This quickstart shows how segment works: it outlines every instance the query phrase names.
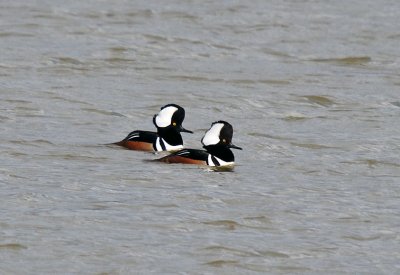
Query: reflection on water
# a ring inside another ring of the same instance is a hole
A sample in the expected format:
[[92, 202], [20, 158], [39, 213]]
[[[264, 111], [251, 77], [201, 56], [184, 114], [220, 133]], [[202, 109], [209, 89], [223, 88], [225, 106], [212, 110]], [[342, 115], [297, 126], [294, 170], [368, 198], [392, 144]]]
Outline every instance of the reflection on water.
[[[240, 4], [223, 1], [203, 3], [177, 0], [164, 5], [156, 1], [80, 1], [7, 1], [1, 3], [0, 16], [5, 23], [0, 28], [0, 92], [1, 154], [0, 181], [1, 201], [0, 242], [1, 272], [12, 274], [35, 273], [161, 273], [229, 274], [258, 273], [397, 273], [398, 265], [400, 149], [398, 78], [399, 67], [398, 2], [389, 0], [357, 1], [344, 5], [335, 1], [255, 1]], [[151, 161], [163, 154], [135, 152], [105, 145], [136, 129], [153, 130], [152, 116], [167, 103], [181, 104], [186, 110], [185, 125], [196, 134], [184, 137], [186, 147], [201, 148], [201, 138], [211, 122], [222, 119], [234, 126], [234, 139], [245, 150], [235, 152], [236, 166], [228, 172], [195, 166], [169, 165]]]

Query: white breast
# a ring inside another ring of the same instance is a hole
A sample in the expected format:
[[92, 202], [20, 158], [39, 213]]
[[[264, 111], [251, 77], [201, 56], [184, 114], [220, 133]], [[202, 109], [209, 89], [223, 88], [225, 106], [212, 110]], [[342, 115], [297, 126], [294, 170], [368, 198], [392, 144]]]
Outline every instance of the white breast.
[[[214, 156], [215, 159], [219, 162], [219, 166], [230, 166], [234, 165], [234, 162], [226, 162]], [[207, 162], [209, 166], [216, 166], [218, 165], [214, 163], [212, 159], [212, 155], [210, 154], [209, 153]]]
[[[166, 151], [176, 151], [180, 150], [184, 148], [183, 145], [172, 145], [168, 144], [165, 140], [162, 140], [163, 144], [164, 143]], [[159, 136], [156, 141], [156, 151], [163, 151], [161, 144], [161, 138]]]

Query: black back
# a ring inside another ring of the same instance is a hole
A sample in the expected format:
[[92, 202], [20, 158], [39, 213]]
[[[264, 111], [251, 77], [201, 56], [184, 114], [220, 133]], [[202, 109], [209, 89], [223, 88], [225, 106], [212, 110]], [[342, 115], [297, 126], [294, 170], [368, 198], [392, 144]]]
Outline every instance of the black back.
[[171, 155], [173, 155], [185, 157], [196, 160], [207, 161], [208, 157], [209, 154], [204, 150], [196, 149], [183, 149], [181, 150], [176, 152]]
[[142, 142], [155, 143], [156, 140], [158, 136], [159, 135], [155, 132], [147, 131], [135, 130], [128, 134], [126, 138], [123, 140], [130, 141], [135, 141]]

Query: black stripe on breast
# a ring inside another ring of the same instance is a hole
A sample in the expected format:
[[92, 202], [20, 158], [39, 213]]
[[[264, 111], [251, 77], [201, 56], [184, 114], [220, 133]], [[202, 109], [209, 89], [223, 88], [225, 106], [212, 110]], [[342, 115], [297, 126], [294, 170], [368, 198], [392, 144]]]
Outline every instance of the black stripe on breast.
[[215, 166], [220, 166], [220, 164], [218, 160], [216, 159], [217, 158], [212, 155], [211, 156], [211, 159]]
[[162, 138], [161, 137], [159, 138], [160, 144], [160, 145], [163, 151], [166, 151], [166, 147], [164, 142]]

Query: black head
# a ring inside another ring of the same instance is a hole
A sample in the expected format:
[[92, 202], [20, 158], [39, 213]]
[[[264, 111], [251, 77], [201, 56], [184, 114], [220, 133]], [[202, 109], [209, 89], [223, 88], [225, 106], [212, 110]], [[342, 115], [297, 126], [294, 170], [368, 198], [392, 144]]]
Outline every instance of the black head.
[[185, 110], [181, 107], [179, 105], [173, 104], [168, 104], [164, 106], [163, 106], [158, 114], [154, 115], [153, 120], [154, 125], [160, 130], [161, 129], [174, 129], [178, 132], [185, 132], [192, 133], [194, 132], [184, 129], [182, 126], [183, 121], [185, 117]]
[[217, 121], [213, 123], [212, 123], [211, 127], [205, 134], [201, 141], [205, 148], [206, 147], [216, 145], [218, 145], [230, 148], [239, 149], [243, 149], [239, 147], [232, 144], [233, 129], [232, 125], [225, 121], [220, 120], [222, 121]]

